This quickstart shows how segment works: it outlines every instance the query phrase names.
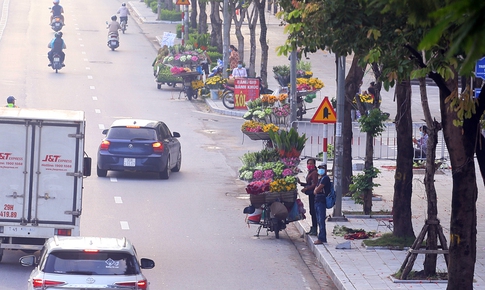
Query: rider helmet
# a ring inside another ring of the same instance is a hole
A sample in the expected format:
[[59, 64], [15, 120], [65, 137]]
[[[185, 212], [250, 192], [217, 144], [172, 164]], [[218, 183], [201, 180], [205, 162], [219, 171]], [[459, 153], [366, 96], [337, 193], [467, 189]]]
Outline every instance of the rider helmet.
[[58, 3], [59, 5], [60, 0], [53, 0], [53, 4], [57, 5]]
[[57, 32], [55, 35], [56, 38], [61, 38], [63, 35], [63, 33], [61, 32]]
[[12, 96], [9, 96], [7, 99], [7, 103], [12, 103], [13, 104], [16, 99]]
[[122, 6], [126, 6], [126, 3], [122, 3]]
[[117, 16], [115, 15], [114, 14], [111, 18], [112, 21], [116, 21], [117, 20]]

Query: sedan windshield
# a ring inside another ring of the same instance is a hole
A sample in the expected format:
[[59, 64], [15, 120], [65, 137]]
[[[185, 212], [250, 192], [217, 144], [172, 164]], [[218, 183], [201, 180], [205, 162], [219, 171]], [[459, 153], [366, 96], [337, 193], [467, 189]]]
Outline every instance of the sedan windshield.
[[136, 128], [116, 127], [112, 127], [107, 134], [107, 138], [111, 140], [115, 139], [134, 140], [156, 140], [156, 133], [154, 129], [148, 128]]
[[140, 268], [134, 256], [124, 252], [95, 252], [73, 251], [59, 251], [53, 252], [47, 257], [43, 271], [46, 273], [66, 274], [89, 275], [134, 275], [140, 273]]

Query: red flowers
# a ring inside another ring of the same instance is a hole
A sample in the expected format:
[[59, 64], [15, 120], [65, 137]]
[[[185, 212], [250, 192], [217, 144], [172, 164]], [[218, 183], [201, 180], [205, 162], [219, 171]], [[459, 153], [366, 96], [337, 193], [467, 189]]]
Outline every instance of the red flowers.
[[270, 190], [270, 186], [271, 180], [269, 179], [265, 179], [267, 180], [254, 181], [248, 184], [246, 188], [246, 192], [249, 194], [253, 194], [257, 195]]

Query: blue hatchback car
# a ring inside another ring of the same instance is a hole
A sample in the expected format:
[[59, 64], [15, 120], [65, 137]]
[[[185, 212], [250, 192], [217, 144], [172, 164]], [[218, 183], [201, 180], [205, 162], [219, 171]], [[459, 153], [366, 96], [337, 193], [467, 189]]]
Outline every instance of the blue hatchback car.
[[181, 135], [177, 132], [171, 132], [165, 123], [159, 121], [139, 119], [120, 119], [113, 122], [110, 128], [102, 131], [106, 136], [102, 141], [98, 149], [97, 162], [97, 173], [98, 177], [106, 177], [108, 170], [117, 171], [126, 171], [157, 172], [160, 179], [168, 179], [171, 172], [176, 172], [180, 171], [182, 158], [181, 153], [181, 144], [177, 138]]

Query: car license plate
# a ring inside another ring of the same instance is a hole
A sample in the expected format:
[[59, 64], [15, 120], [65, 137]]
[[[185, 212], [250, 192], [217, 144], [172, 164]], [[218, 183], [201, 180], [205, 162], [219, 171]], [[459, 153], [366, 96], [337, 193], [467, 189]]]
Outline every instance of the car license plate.
[[134, 158], [124, 158], [124, 166], [129, 167], [134, 167], [136, 164], [136, 159]]
[[117, 42], [115, 41], [111, 41], [111, 45], [113, 45], [113, 46], [117, 44]]

